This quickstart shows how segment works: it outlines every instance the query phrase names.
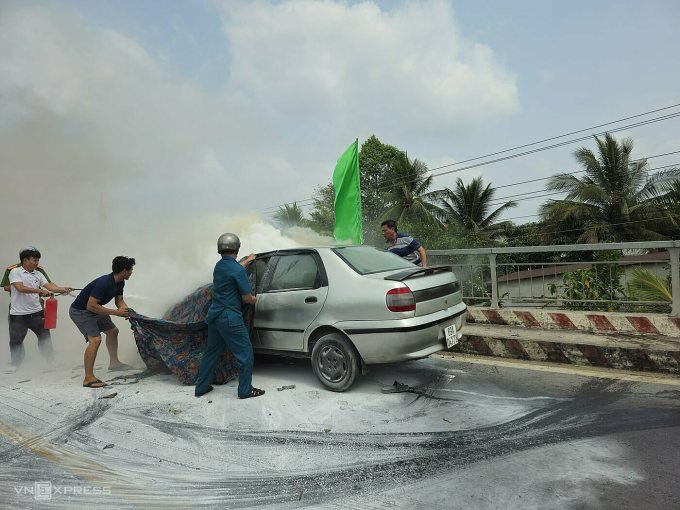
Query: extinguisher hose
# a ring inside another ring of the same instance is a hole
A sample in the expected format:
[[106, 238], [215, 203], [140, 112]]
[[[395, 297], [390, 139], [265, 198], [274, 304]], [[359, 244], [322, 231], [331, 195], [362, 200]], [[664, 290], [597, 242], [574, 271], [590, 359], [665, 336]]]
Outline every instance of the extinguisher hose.
[[[59, 293], [50, 293], [51, 298], [52, 297], [57, 296], [67, 295], [71, 294], [66, 292], [63, 292]], [[72, 291], [78, 291], [83, 290], [83, 289], [74, 288]]]

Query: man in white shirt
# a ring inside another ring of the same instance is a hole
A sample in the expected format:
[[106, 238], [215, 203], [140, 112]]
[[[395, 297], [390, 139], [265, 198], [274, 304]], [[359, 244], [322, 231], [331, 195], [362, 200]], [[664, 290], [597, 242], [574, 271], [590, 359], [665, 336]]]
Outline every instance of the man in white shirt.
[[48, 281], [42, 273], [37, 270], [41, 254], [35, 247], [27, 247], [20, 251], [21, 265], [11, 270], [9, 276], [11, 288], [10, 293], [11, 298], [9, 324], [11, 364], [16, 367], [20, 367], [25, 355], [23, 343], [29, 329], [35, 333], [38, 339], [38, 345], [41, 353], [48, 362], [53, 360], [53, 349], [49, 330], [44, 329], [44, 313], [40, 300], [40, 296], [48, 296], [50, 292], [69, 293], [74, 289], [67, 287], [61, 287]]

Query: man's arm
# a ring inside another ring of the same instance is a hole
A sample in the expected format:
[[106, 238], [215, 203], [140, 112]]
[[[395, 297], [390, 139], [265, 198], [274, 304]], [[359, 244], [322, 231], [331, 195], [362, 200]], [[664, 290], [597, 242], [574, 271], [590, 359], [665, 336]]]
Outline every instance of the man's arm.
[[115, 306], [119, 309], [125, 309], [129, 308], [127, 304], [126, 304], [122, 295], [120, 296], [116, 296], [114, 300]]
[[32, 294], [38, 294], [41, 296], [48, 296], [49, 292], [42, 288], [31, 288], [26, 286], [21, 282], [13, 282], [12, 285], [17, 291], [21, 293]]
[[[123, 309], [112, 309], [101, 306], [98, 299], [90, 296], [87, 303], [86, 309], [91, 312], [102, 315], [112, 315], [122, 317], [127, 317], [128, 313], [127, 308]], [[116, 306], [119, 302], [119, 297], [122, 302], [122, 296], [116, 296]]]
[[[246, 270], [241, 270], [235, 277], [235, 281], [237, 285], [242, 298], [242, 302], [249, 304], [256, 304], [256, 296], [252, 294], [252, 289], [246, 275]], [[254, 259], [254, 255], [252, 255], [248, 257], [248, 260], [252, 258], [251, 263]]]
[[251, 304], [255, 304], [257, 299], [255, 295], [251, 294], [246, 294], [241, 296], [244, 303]]
[[61, 287], [51, 282], [47, 282], [49, 283], [44, 284], [44, 288], [45, 288], [52, 292], [57, 293], [69, 293], [73, 291], [73, 288], [69, 287]]
[[240, 264], [245, 268], [247, 268], [256, 258], [255, 254], [252, 254], [251, 252], [251, 254], [240, 262], [238, 263]]
[[426, 268], [427, 266], [427, 255], [425, 250], [423, 246], [421, 245], [417, 250], [421, 260], [421, 267]]

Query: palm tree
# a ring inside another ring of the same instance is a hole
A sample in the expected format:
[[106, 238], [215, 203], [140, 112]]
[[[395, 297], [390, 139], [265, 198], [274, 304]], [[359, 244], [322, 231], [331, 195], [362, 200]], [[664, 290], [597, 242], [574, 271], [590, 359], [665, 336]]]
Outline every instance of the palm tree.
[[670, 303], [672, 299], [671, 285], [670, 278], [663, 279], [647, 269], [639, 267], [632, 269], [628, 285], [629, 296], [636, 300], [647, 301], [657, 301]]
[[295, 202], [291, 205], [287, 204], [280, 206], [274, 216], [274, 222], [278, 228], [283, 229], [294, 227], [303, 227], [307, 225], [307, 221], [304, 217], [301, 209]]
[[509, 222], [496, 222], [502, 213], [518, 205], [515, 201], [508, 201], [491, 212], [495, 191], [490, 184], [485, 186], [481, 176], [473, 179], [467, 186], [458, 178], [454, 189], [445, 189], [445, 197], [442, 201], [443, 220], [459, 231], [463, 236], [481, 239], [493, 239], [500, 236]]
[[386, 197], [388, 204], [387, 210], [383, 213], [382, 217], [393, 219], [398, 222], [434, 224], [440, 225], [441, 209], [435, 204], [443, 198], [443, 190], [429, 191], [433, 179], [425, 163], [417, 159], [410, 160], [406, 154], [402, 153], [391, 161], [388, 173], [388, 181]]
[[634, 142], [627, 138], [619, 142], [607, 133], [603, 139], [595, 137], [598, 150], [597, 155], [587, 148], [580, 148], [574, 153], [576, 160], [584, 167], [585, 177], [580, 177], [570, 174], [557, 174], [550, 179], [546, 188], [550, 190], [566, 192], [567, 196], [562, 200], [552, 200], [540, 207], [543, 218], [550, 226], [546, 236], [557, 230], [561, 230], [565, 223], [574, 222], [582, 226], [582, 231], [577, 242], [593, 243], [607, 241], [654, 240], [665, 239], [663, 232], [668, 230], [669, 225], [676, 230], [679, 218], [666, 206], [670, 183], [680, 178], [680, 169], [673, 169], [654, 175], [648, 175], [646, 159], [630, 160]]

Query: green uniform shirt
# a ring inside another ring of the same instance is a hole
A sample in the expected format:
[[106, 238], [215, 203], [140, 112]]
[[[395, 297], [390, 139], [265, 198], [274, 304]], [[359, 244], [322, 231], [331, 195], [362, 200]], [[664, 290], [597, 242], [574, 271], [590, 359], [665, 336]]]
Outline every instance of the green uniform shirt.
[[[17, 267], [18, 267], [22, 264], [20, 263], [14, 264], [7, 267], [4, 273], [4, 275], [0, 284], [1, 287], [9, 286], [10, 284], [9, 279], [9, 275], [10, 271]], [[42, 267], [38, 266], [37, 271], [41, 272], [45, 277], [50, 284], [51, 280], [46, 272]]]

